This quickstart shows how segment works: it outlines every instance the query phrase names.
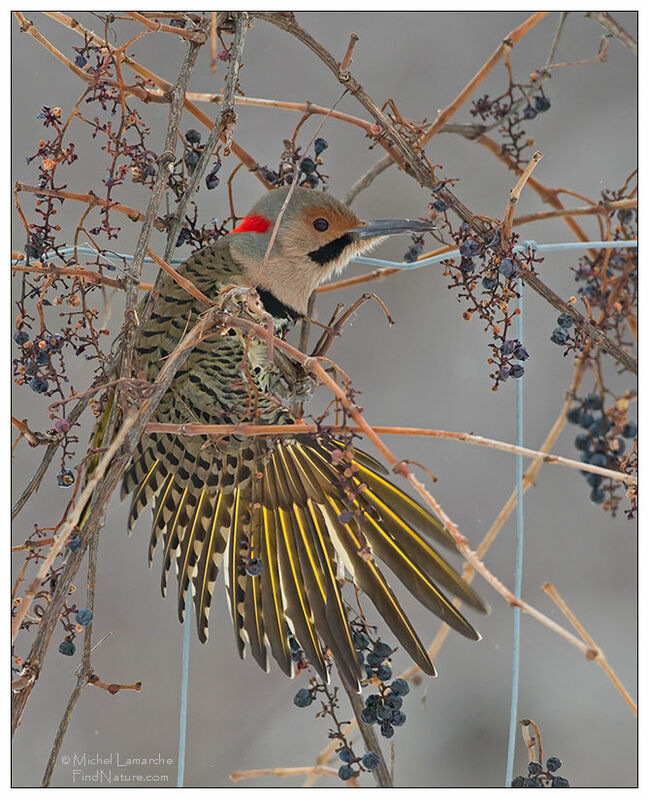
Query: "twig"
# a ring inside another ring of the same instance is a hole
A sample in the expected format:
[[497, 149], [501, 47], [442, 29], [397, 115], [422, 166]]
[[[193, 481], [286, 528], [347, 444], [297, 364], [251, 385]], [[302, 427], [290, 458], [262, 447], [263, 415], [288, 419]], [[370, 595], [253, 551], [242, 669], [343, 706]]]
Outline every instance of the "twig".
[[[442, 438], [489, 448], [534, 459], [542, 459], [543, 463], [561, 465], [577, 470], [600, 474], [615, 481], [637, 485], [637, 478], [622, 472], [567, 458], [544, 451], [539, 451], [469, 433], [420, 428], [372, 425], [373, 430], [379, 435], [402, 435], [420, 437]], [[299, 435], [327, 431], [334, 433], [349, 432], [358, 432], [362, 429], [357, 426], [295, 424], [279, 425], [180, 424], [152, 422], [146, 428], [147, 433], [159, 433], [176, 434], [185, 436], [210, 435], [224, 436], [233, 434], [247, 436]]]
[[562, 32], [569, 12], [560, 12], [560, 16], [558, 25], [554, 35], [552, 43], [546, 62], [545, 69], [547, 70], [554, 59]]
[[378, 786], [382, 788], [387, 788], [394, 787], [391, 775], [389, 771], [377, 736], [374, 727], [371, 725], [363, 723], [361, 715], [364, 708], [364, 704], [360, 696], [342, 680], [340, 680], [349, 698], [359, 729], [367, 750], [376, 753], [380, 759], [378, 767], [373, 772], [374, 777]]
[[260, 768], [237, 771], [230, 774], [230, 779], [234, 782], [239, 782], [243, 780], [268, 775], [282, 777], [288, 777], [299, 776], [309, 774], [314, 774], [318, 776], [337, 776], [337, 771], [331, 767], [315, 765], [317, 766]]
[[[53, 197], [72, 200], [99, 206], [106, 209], [114, 210], [127, 216], [131, 221], [136, 222], [144, 221], [145, 215], [136, 209], [124, 205], [120, 203], [105, 200], [93, 194], [84, 194], [31, 186], [20, 182], [16, 182], [15, 187], [15, 192], [25, 192], [37, 194], [49, 197]], [[155, 220], [154, 225], [158, 230], [164, 230], [164, 227], [160, 220]]]
[[[543, 751], [540, 730], [537, 724], [533, 721], [529, 719], [522, 719], [520, 722], [522, 736], [528, 751], [528, 761], [543, 762]], [[529, 730], [530, 725], [533, 729], [536, 735], [532, 735]]]
[[217, 48], [218, 44], [217, 39], [217, 12], [213, 11], [212, 10], [211, 15], [210, 44], [210, 49], [211, 57], [210, 70], [212, 73], [216, 72], [217, 64]]
[[204, 30], [187, 30], [158, 22], [154, 23], [139, 12], [125, 12], [135, 20], [140, 22], [144, 25], [151, 31], [161, 31], [178, 35], [192, 43], [200, 45], [204, 44], [207, 38]]
[[109, 684], [101, 681], [97, 675], [93, 674], [88, 678], [88, 684], [96, 687], [105, 690], [112, 695], [116, 695], [119, 691], [130, 690], [140, 692], [142, 684], [141, 680], [132, 684], [111, 683]]
[[637, 41], [607, 12], [587, 12], [586, 16], [596, 22], [611, 34], [636, 56], [637, 54]]
[[340, 65], [340, 71], [346, 71], [351, 62], [353, 50], [356, 44], [359, 40], [359, 36], [355, 33], [351, 32], [349, 42], [344, 56], [342, 61]]
[[569, 608], [552, 583], [546, 582], [542, 587], [544, 591], [555, 603], [568, 619], [590, 648], [586, 655], [588, 660], [593, 660], [599, 664], [635, 715], [637, 716], [637, 706], [621, 682], [608, 662], [603, 652], [588, 633], [572, 611]]
[[503, 246], [506, 246], [511, 237], [513, 216], [515, 206], [525, 185], [529, 179], [532, 173], [544, 155], [539, 151], [534, 153], [526, 167], [520, 176], [514, 188], [510, 193], [505, 213], [503, 220], [502, 233]]

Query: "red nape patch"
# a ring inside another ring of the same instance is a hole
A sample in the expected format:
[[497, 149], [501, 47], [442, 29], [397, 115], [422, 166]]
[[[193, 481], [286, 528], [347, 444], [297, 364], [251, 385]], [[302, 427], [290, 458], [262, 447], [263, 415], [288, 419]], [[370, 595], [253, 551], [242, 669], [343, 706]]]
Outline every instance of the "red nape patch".
[[243, 218], [238, 226], [232, 231], [230, 235], [234, 233], [250, 232], [259, 233], [264, 233], [269, 229], [271, 222], [266, 217], [256, 214], [251, 215]]

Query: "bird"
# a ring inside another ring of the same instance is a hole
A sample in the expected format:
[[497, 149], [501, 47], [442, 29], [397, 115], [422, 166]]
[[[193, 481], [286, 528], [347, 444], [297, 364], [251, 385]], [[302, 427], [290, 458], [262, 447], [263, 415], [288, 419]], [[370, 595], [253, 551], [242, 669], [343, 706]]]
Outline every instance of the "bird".
[[[174, 567], [178, 583], [177, 614], [183, 622], [189, 593], [193, 602], [199, 640], [207, 641], [210, 608], [219, 572], [223, 572], [238, 652], [242, 659], [248, 650], [262, 669], [269, 672], [272, 658], [288, 677], [296, 675], [295, 653], [328, 683], [332, 658], [346, 686], [359, 693], [364, 676], [343, 596], [343, 574], [367, 596], [402, 647], [425, 674], [436, 676], [435, 666], [381, 568], [386, 566], [420, 603], [464, 637], [479, 641], [480, 635], [446, 594], [451, 594], [479, 613], [489, 610], [481, 598], [437, 550], [440, 546], [456, 552], [455, 540], [440, 520], [390, 481], [388, 471], [372, 456], [327, 432], [263, 437], [233, 433], [219, 438], [153, 432], [143, 435], [122, 480], [121, 496], [130, 498], [128, 532], [149, 504], [153, 516], [148, 553], [150, 566], [158, 544], [162, 551], [161, 592], [166, 595], [170, 570]], [[407, 219], [363, 221], [333, 195], [302, 186], [284, 187], [269, 190], [229, 234], [193, 253], [177, 271], [214, 301], [228, 291], [255, 291], [264, 314], [271, 316], [275, 336], [283, 337], [307, 313], [310, 296], [319, 285], [346, 267], [351, 259], [392, 235], [430, 231], [433, 223]], [[209, 335], [192, 350], [156, 409], [154, 421], [175, 423], [292, 425], [298, 421], [295, 402], [304, 400], [304, 384], [282, 382], [267, 343], [232, 328], [226, 335]], [[167, 274], [152, 301], [150, 316], [139, 328], [136, 340], [136, 359], [147, 380], [154, 381], [165, 360], [206, 308]]]

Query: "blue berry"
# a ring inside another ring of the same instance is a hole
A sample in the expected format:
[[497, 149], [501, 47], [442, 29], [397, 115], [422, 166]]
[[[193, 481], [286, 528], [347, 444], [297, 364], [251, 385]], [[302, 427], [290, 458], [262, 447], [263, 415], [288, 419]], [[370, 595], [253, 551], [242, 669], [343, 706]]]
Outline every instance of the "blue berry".
[[557, 320], [559, 327], [566, 329], [568, 329], [574, 325], [574, 321], [571, 315], [567, 313], [562, 313]]
[[586, 479], [587, 484], [593, 488], [598, 488], [603, 481], [603, 476], [599, 474], [589, 473]]
[[43, 394], [48, 391], [49, 385], [47, 380], [39, 377], [35, 377], [30, 380], [29, 385], [31, 389], [37, 393]]
[[308, 706], [312, 703], [314, 698], [311, 690], [306, 688], [301, 688], [296, 694], [294, 698], [294, 704], [298, 707], [303, 708]]
[[36, 360], [37, 364], [42, 365], [46, 365], [49, 361], [49, 355], [47, 351], [41, 351], [36, 355]]
[[386, 665], [382, 665], [377, 668], [376, 675], [379, 680], [384, 681], [391, 679], [392, 675], [392, 669]]
[[590, 413], [582, 411], [579, 416], [579, 425], [585, 429], [589, 429], [593, 423], [594, 419]]
[[581, 407], [572, 407], [567, 413], [566, 417], [568, 421], [573, 424], [579, 424], [581, 416]]
[[83, 626], [89, 625], [93, 618], [92, 612], [88, 609], [83, 608], [79, 610], [76, 615], [76, 622]]
[[540, 95], [534, 98], [535, 105], [535, 109], [539, 112], [544, 112], [548, 110], [551, 106], [550, 100], [544, 95]]
[[553, 776], [552, 783], [551, 787], [566, 788], [570, 787], [569, 781], [563, 777], [559, 776]]
[[523, 376], [524, 372], [524, 367], [519, 364], [513, 364], [510, 369], [510, 373], [511, 377], [515, 378], [519, 378]]
[[585, 397], [584, 403], [585, 407], [594, 410], [600, 410], [602, 406], [602, 400], [600, 396], [596, 394], [590, 394]]
[[367, 635], [363, 632], [353, 632], [353, 642], [354, 646], [357, 651], [361, 651], [369, 648], [370, 644], [370, 641]]
[[374, 653], [382, 659], [382, 660], [390, 656], [394, 650], [391, 646], [384, 642], [378, 641], [374, 646]]
[[328, 146], [328, 142], [323, 138], [316, 138], [314, 142], [314, 149], [316, 157], [320, 155]]
[[246, 573], [250, 576], [255, 577], [260, 576], [263, 570], [263, 565], [262, 561], [257, 558], [251, 558], [247, 563], [245, 569]]
[[624, 439], [618, 436], [615, 440], [617, 444], [617, 448], [614, 453], [617, 455], [623, 455], [626, 449], [626, 445]]
[[470, 258], [478, 253], [479, 249], [479, 244], [474, 240], [469, 239], [469, 240], [462, 242], [459, 246], [459, 251], [462, 256]]
[[279, 181], [279, 174], [273, 170], [270, 169], [266, 166], [262, 166], [258, 168], [259, 174], [269, 183], [273, 185]]
[[363, 755], [361, 762], [364, 768], [370, 771], [374, 770], [379, 767], [380, 762], [380, 756], [372, 751], [369, 751]]
[[26, 343], [29, 339], [29, 335], [24, 331], [17, 331], [14, 335], [14, 341], [19, 345]]
[[594, 488], [591, 492], [590, 497], [591, 501], [596, 504], [602, 504], [605, 498], [605, 495], [601, 488]]
[[506, 340], [501, 346], [501, 350], [502, 354], [506, 356], [511, 355], [514, 351], [517, 345], [517, 340]]
[[522, 776], [518, 776], [513, 779], [511, 783], [511, 787], [518, 788], [524, 787], [525, 780]]
[[510, 279], [514, 277], [518, 274], [518, 268], [516, 264], [513, 259], [509, 258], [503, 258], [499, 266], [499, 271], [505, 278]]
[[377, 717], [380, 721], [384, 721], [389, 720], [392, 716], [393, 709], [386, 704], [381, 704], [377, 709], [376, 714], [377, 712]]
[[404, 696], [408, 694], [410, 690], [409, 683], [405, 679], [401, 678], [397, 678], [392, 682], [390, 687], [393, 694], [400, 696]]
[[195, 168], [198, 163], [200, 156], [198, 152], [194, 150], [190, 150], [184, 155], [184, 160], [190, 174], [193, 173]]
[[377, 668], [382, 664], [384, 658], [380, 656], [374, 652], [370, 652], [367, 656], [367, 663], [370, 667]]
[[632, 422], [626, 424], [623, 430], [622, 434], [625, 438], [630, 439], [637, 437], [637, 425]]
[[563, 762], [557, 757], [549, 757], [546, 762], [546, 767], [549, 772], [554, 772], [561, 768]]
[[372, 694], [367, 697], [366, 702], [366, 707], [377, 707], [381, 704], [382, 700], [380, 695], [376, 694]]
[[590, 446], [591, 440], [590, 436], [585, 434], [581, 434], [576, 437], [574, 442], [575, 446], [578, 450], [584, 451], [588, 450]]
[[472, 259], [467, 257], [463, 257], [461, 261], [460, 266], [461, 271], [465, 274], [471, 274], [474, 270], [474, 264]]
[[207, 189], [212, 190], [218, 186], [220, 181], [217, 174], [221, 166], [221, 163], [216, 163], [211, 170], [207, 175], [205, 179]]
[[567, 336], [563, 329], [557, 326], [554, 330], [550, 338], [551, 341], [556, 344], [561, 345], [565, 344], [566, 340], [567, 340]]
[[397, 727], [404, 726], [406, 719], [406, 714], [399, 710], [395, 710], [392, 715], [391, 720], [392, 725]]
[[347, 781], [355, 776], [355, 772], [353, 768], [349, 765], [345, 764], [340, 767], [338, 771], [338, 775], [342, 780]]
[[604, 434], [608, 431], [609, 427], [608, 420], [603, 416], [596, 420], [590, 425], [588, 429], [590, 434], [595, 437], [600, 436]]
[[438, 212], [444, 212], [447, 208], [448, 207], [446, 202], [442, 199], [439, 199], [434, 202], [433, 203], [433, 209]]
[[499, 379], [503, 381], [507, 380], [508, 377], [510, 372], [509, 367], [505, 366], [502, 366], [499, 370], [498, 375]]
[[81, 548], [82, 544], [82, 540], [80, 536], [76, 536], [72, 538], [67, 542], [67, 548], [73, 552], [77, 551]]
[[345, 747], [338, 752], [339, 757], [342, 762], [346, 763], [351, 763], [356, 759], [354, 754], [352, 750]]
[[61, 487], [68, 487], [72, 485], [75, 480], [74, 475], [72, 471], [68, 469], [62, 469], [57, 475], [57, 485]]
[[528, 352], [524, 346], [520, 344], [514, 351], [514, 356], [517, 360], [524, 361], [528, 360], [530, 356]]
[[484, 288], [490, 291], [494, 289], [498, 284], [497, 278], [489, 277], [483, 277], [482, 284]]
[[603, 467], [607, 466], [608, 460], [605, 454], [601, 452], [595, 452], [588, 457], [588, 462], [592, 465]]
[[196, 144], [200, 143], [201, 139], [201, 133], [194, 129], [189, 129], [185, 135], [186, 140], [191, 144]]
[[525, 119], [531, 119], [535, 118], [538, 112], [530, 105], [527, 105], [522, 114]]
[[535, 775], [541, 773], [543, 769], [542, 764], [536, 761], [531, 761], [528, 765], [528, 773]]
[[391, 723], [388, 721], [383, 721], [380, 728], [381, 734], [384, 737], [390, 739], [394, 734], [394, 730]]
[[300, 165], [300, 171], [307, 175], [313, 173], [316, 169], [316, 163], [310, 158], [304, 158]]
[[423, 251], [423, 246], [419, 243], [414, 243], [404, 255], [402, 260], [406, 263], [414, 263], [419, 257]]
[[75, 61], [75, 65], [80, 68], [82, 68], [87, 62], [86, 58], [82, 55], [80, 54], [76, 56]]
[[60, 653], [66, 656], [70, 656], [74, 655], [76, 648], [74, 642], [67, 640], [61, 642], [58, 649]]
[[392, 693], [386, 698], [385, 702], [386, 706], [387, 706], [393, 710], [397, 710], [401, 709], [403, 703], [403, 699], [397, 694]]
[[524, 779], [523, 787], [543, 787], [540, 781], [537, 777], [528, 777]]
[[176, 247], [180, 247], [187, 241], [191, 239], [190, 231], [186, 228], [182, 228], [180, 232], [176, 243]]

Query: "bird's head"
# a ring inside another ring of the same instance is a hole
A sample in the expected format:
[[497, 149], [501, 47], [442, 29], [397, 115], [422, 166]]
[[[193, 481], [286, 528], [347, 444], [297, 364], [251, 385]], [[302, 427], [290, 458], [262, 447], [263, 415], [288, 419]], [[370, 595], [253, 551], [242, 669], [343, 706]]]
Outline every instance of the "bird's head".
[[[259, 200], [230, 236], [230, 248], [234, 258], [242, 265], [249, 284], [268, 293], [298, 314], [306, 314], [309, 296], [319, 285], [333, 274], [342, 270], [353, 257], [369, 249], [387, 236], [434, 229], [432, 223], [403, 219], [362, 221], [345, 205], [330, 195], [307, 188], [296, 187], [282, 214], [282, 211], [290, 188], [284, 187], [270, 191]], [[264, 261], [273, 232], [281, 213], [281, 218], [270, 256]]]

